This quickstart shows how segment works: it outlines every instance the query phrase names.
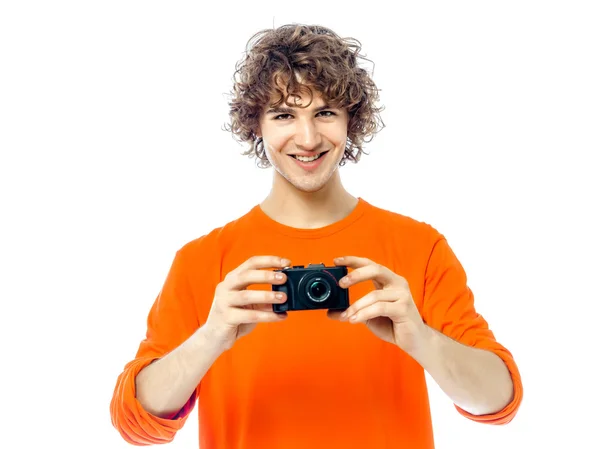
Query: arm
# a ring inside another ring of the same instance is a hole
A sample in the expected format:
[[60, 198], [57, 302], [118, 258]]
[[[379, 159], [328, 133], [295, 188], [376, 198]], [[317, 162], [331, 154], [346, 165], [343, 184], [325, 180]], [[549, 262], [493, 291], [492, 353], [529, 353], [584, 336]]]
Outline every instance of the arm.
[[498, 413], [506, 407], [514, 398], [513, 385], [510, 373], [502, 359], [491, 351], [467, 346], [453, 340], [428, 326], [425, 326], [426, 335], [424, 345], [419, 352], [411, 354], [431, 376], [454, 403], [472, 415], [486, 415]]
[[427, 265], [421, 314], [426, 325], [424, 345], [413, 355], [440, 387], [454, 402], [457, 409], [461, 414], [475, 421], [493, 424], [506, 424], [514, 418], [522, 400], [523, 388], [520, 373], [512, 354], [496, 340], [486, 321], [475, 309], [474, 295], [468, 286], [466, 273], [445, 238], [441, 237], [435, 242]]
[[[196, 302], [197, 295], [210, 295], [210, 285], [206, 286], [205, 291], [192, 290], [188, 277], [189, 270], [198, 268], [190, 265], [191, 261], [186, 250], [179, 250], [175, 256], [165, 281], [148, 314], [146, 338], [140, 343], [135, 358], [128, 363], [118, 377], [110, 405], [110, 411], [112, 423], [124, 440], [131, 444], [137, 445], [160, 444], [172, 441], [176, 434], [183, 426], [196, 401], [198, 384], [193, 382], [203, 376], [201, 366], [192, 367], [193, 359], [205, 360], [206, 365], [213, 356], [201, 343], [200, 325], [197, 310], [200, 306]], [[190, 366], [185, 374], [175, 374], [183, 359], [183, 354], [192, 350], [197, 350], [197, 355], [188, 362]], [[178, 388], [170, 381], [159, 387], [160, 379], [175, 375], [187, 378], [186, 384]], [[148, 393], [150, 388], [160, 390], [160, 395], [155, 397]], [[180, 397], [185, 392], [187, 397], [182, 402]], [[177, 404], [181, 405], [180, 410], [175, 410]]]
[[189, 401], [201, 380], [212, 365], [224, 350], [209, 333], [204, 325], [196, 331], [192, 336], [170, 353], [143, 368], [136, 377], [136, 396], [144, 409], [154, 416], [165, 418], [171, 418], [177, 415]]
[[[192, 395], [201, 380], [219, 356], [233, 345], [237, 339], [250, 332], [258, 323], [283, 321], [287, 314], [273, 313], [273, 304], [286, 301], [285, 295], [271, 290], [255, 291], [245, 289], [252, 284], [280, 284], [285, 282], [285, 275], [264, 268], [282, 267], [287, 265], [290, 261], [274, 256], [256, 256], [250, 258], [228, 274], [216, 287], [210, 310], [204, 325], [197, 330], [179, 346], [158, 360], [144, 368], [136, 377], [137, 398], [145, 410], [158, 417], [171, 417], [178, 414], [184, 406], [192, 400]], [[192, 311], [179, 310], [175, 317], [189, 316]]]
[[[111, 404], [111, 415], [113, 424], [127, 442], [136, 445], [160, 444], [172, 441], [177, 431], [182, 428], [197, 399], [201, 380], [219, 356], [233, 345], [236, 339], [250, 332], [258, 323], [282, 321], [286, 315], [274, 313], [272, 307], [274, 302], [284, 302], [286, 298], [270, 290], [254, 291], [245, 289], [252, 284], [285, 283], [285, 276], [263, 268], [286, 266], [290, 262], [274, 256], [260, 256], [252, 257], [230, 273], [215, 287], [211, 281], [220, 279], [220, 263], [201, 263], [183, 262], [184, 253], [180, 250], [177, 254], [165, 283], [149, 314], [147, 337], [141, 344], [136, 357], [119, 376]], [[202, 273], [203, 281], [196, 283], [193, 292], [186, 273]], [[203, 254], [217, 254], [216, 249], [203, 247], [199, 251]]]
[[407, 280], [391, 270], [364, 257], [348, 256], [335, 258], [334, 263], [345, 265], [354, 270], [340, 280], [340, 287], [345, 288], [370, 279], [376, 288], [357, 300], [343, 312], [328, 312], [329, 317], [352, 323], [365, 323], [376, 336], [399, 347], [414, 358], [429, 373], [448, 396], [453, 400], [460, 413], [475, 421], [499, 424], [507, 423], [513, 418], [521, 401], [522, 387], [519, 373], [511, 354], [496, 341], [486, 322], [475, 310], [472, 292], [467, 286], [465, 273], [444, 238], [439, 238], [434, 245], [426, 265], [424, 292], [420, 310], [414, 300]]

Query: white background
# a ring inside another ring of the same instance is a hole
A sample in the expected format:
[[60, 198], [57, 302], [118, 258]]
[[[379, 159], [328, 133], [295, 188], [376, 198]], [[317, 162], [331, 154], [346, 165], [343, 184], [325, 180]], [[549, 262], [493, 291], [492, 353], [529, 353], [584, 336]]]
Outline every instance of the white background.
[[[175, 252], [181, 245], [246, 212], [267, 194], [272, 175], [239, 154], [243, 150], [222, 127], [227, 120], [227, 98], [235, 62], [241, 57], [248, 38], [257, 31], [290, 22], [319, 23], [361, 41], [365, 55], [375, 63], [374, 79], [380, 88], [386, 127], [367, 147], [369, 154], [358, 164], [341, 168], [346, 188], [374, 204], [428, 222], [445, 234], [465, 267], [481, 313], [487, 318], [498, 339], [512, 351], [522, 372], [525, 394], [519, 414], [509, 426], [494, 427], [473, 423], [460, 416], [434, 383], [430, 382], [436, 443], [439, 448], [592, 447], [598, 442], [598, 352], [597, 320], [600, 241], [598, 153], [600, 146], [600, 15], [593, 1], [407, 2], [316, 3], [302, 2], [201, 5], [197, 2], [115, 1], [12, 1], [0, 5], [0, 238], [1, 436], [3, 448], [46, 447], [129, 448], [110, 424], [109, 404], [117, 375], [134, 354], [144, 334], [147, 313], [164, 280]], [[169, 448], [197, 448], [196, 410]]]

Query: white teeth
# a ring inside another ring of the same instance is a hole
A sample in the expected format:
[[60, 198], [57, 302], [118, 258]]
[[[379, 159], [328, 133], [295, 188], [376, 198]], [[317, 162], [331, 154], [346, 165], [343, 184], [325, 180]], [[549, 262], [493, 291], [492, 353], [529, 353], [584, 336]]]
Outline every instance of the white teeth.
[[294, 157], [299, 160], [303, 162], [310, 162], [315, 160], [319, 158], [320, 154], [310, 157], [295, 155]]

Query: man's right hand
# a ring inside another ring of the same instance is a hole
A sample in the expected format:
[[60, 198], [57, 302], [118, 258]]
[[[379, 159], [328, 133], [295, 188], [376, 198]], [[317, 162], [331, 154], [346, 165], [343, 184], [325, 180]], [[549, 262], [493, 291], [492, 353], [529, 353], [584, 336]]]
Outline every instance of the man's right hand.
[[276, 256], [256, 256], [247, 260], [238, 267], [226, 275], [223, 281], [217, 285], [212, 305], [206, 322], [202, 328], [212, 341], [224, 350], [230, 349], [237, 339], [249, 333], [258, 323], [283, 321], [288, 314], [273, 312], [272, 307], [273, 303], [282, 303], [286, 301], [286, 294], [279, 292], [256, 290], [247, 290], [248, 286], [254, 284], [283, 284], [286, 280], [286, 274], [265, 269], [270, 268], [280, 269], [289, 265], [290, 261]]

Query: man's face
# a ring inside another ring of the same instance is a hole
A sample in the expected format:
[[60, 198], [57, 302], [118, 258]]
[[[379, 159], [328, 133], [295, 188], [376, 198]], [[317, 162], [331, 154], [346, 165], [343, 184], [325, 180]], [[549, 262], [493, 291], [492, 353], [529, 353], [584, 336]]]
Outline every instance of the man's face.
[[[310, 106], [304, 108], [298, 107], [290, 108], [284, 103], [278, 108], [267, 107], [259, 120], [260, 130], [258, 135], [262, 137], [267, 158], [278, 174], [284, 178], [297, 189], [306, 192], [315, 192], [325, 186], [337, 169], [345, 149], [347, 136], [348, 114], [346, 110], [327, 107], [321, 95], [315, 92]], [[310, 96], [305, 94], [298, 98], [296, 104], [302, 107], [310, 102]], [[290, 103], [294, 103], [292, 97]]]

